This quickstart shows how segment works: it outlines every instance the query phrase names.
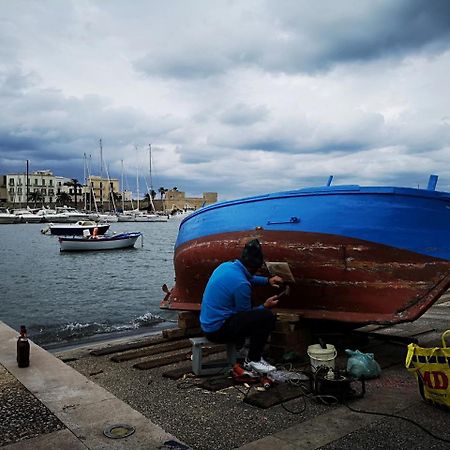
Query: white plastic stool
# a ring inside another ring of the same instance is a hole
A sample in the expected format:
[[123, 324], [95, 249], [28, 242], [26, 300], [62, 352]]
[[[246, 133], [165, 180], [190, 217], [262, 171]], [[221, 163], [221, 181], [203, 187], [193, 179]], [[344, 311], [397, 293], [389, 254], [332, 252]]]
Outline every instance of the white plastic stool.
[[236, 362], [236, 348], [234, 343], [230, 343], [226, 344], [227, 357], [227, 361], [217, 361], [203, 362], [203, 346], [210, 345], [219, 345], [210, 341], [205, 337], [196, 337], [194, 338], [190, 338], [192, 345], [192, 369], [194, 374], [199, 376], [204, 375], [219, 374], [227, 369], [232, 367]]

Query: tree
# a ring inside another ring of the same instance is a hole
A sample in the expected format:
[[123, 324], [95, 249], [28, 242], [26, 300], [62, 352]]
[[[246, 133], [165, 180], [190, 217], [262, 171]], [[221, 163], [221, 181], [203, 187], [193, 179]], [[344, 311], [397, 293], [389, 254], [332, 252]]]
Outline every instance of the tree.
[[158, 191], [160, 195], [161, 200], [163, 200], [164, 197], [166, 192], [167, 192], [167, 189], [163, 187], [160, 187], [158, 190]]
[[68, 193], [64, 192], [61, 192], [61, 193], [57, 195], [57, 203], [61, 205], [62, 206], [72, 201], [71, 197]]
[[77, 208], [78, 190], [79, 187], [83, 187], [82, 186], [77, 179], [74, 178], [69, 181], [63, 184], [66, 186], [73, 187], [74, 195], [74, 200], [75, 208]]
[[36, 208], [38, 202], [42, 202], [42, 204], [44, 200], [44, 196], [38, 191], [33, 191], [35, 192], [31, 192], [28, 196], [28, 200], [34, 202], [34, 207]]

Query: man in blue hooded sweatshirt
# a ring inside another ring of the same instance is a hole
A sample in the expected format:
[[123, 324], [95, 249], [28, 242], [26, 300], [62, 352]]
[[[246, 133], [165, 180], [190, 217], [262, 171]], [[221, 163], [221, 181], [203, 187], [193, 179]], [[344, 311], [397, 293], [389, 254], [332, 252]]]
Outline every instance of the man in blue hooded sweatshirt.
[[207, 338], [213, 342], [224, 343], [230, 342], [243, 343], [245, 339], [249, 337], [249, 348], [248, 355], [244, 363], [244, 368], [249, 369], [262, 373], [267, 373], [276, 369], [262, 358], [263, 349], [274, 327], [276, 318], [270, 309], [277, 305], [278, 299], [276, 295], [268, 298], [264, 304], [252, 309], [251, 301], [251, 285], [269, 285], [276, 287], [284, 281], [278, 275], [268, 278], [254, 275], [263, 264], [263, 255], [260, 242], [255, 238], [245, 245], [240, 259], [223, 263], [214, 270], [206, 286], [202, 300], [200, 318], [201, 327]]

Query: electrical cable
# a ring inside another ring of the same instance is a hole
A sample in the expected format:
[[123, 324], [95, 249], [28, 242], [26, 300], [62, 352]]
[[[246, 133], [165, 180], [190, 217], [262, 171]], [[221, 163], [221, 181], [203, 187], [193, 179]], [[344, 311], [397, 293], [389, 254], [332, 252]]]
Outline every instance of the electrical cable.
[[423, 426], [411, 419], [401, 416], [393, 414], [362, 410], [357, 410], [351, 407], [347, 403], [343, 403], [347, 408], [353, 412], [364, 414], [368, 414], [394, 418], [403, 420], [412, 424], [416, 426], [423, 431], [435, 439], [444, 442], [450, 443], [450, 439], [440, 438], [442, 437], [437, 436]]

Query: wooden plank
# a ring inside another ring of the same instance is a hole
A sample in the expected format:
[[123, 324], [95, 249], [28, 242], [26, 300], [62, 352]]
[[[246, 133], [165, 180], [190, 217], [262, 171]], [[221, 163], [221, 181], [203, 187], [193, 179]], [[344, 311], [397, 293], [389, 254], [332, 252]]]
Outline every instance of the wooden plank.
[[[146, 370], [178, 362], [184, 361], [190, 358], [191, 354], [191, 351], [188, 352], [181, 352], [175, 354], [157, 358], [151, 358], [135, 364], [134, 363], [133, 367], [140, 370]], [[223, 352], [225, 348], [214, 347], [216, 348], [203, 348], [203, 355], [208, 355]]]
[[161, 335], [160, 336], [154, 337], [148, 339], [144, 339], [140, 341], [127, 343], [123, 344], [118, 344], [98, 349], [92, 350], [89, 355], [96, 356], [102, 356], [140, 348], [147, 346], [155, 345], [168, 340]]
[[202, 332], [200, 328], [176, 328], [172, 329], [164, 330], [162, 332], [163, 337], [167, 339], [181, 338], [186, 337], [193, 337], [198, 336], [202, 334]]
[[190, 347], [192, 345], [188, 339], [179, 340], [170, 342], [164, 342], [164, 343], [135, 351], [131, 351], [114, 356], [109, 359], [114, 362], [122, 362], [127, 361], [138, 358], [152, 355], [159, 354], [171, 351], [178, 350]]
[[197, 386], [210, 391], [215, 392], [224, 389], [228, 388], [234, 385], [234, 381], [230, 376], [226, 375], [220, 375], [222, 376], [210, 377], [204, 381], [197, 385]]
[[301, 396], [305, 394], [300, 387], [292, 385], [288, 383], [283, 383], [273, 387], [266, 391], [262, 392], [257, 391], [245, 397], [244, 402], [257, 407], [264, 409], [266, 409], [270, 407]]
[[184, 375], [190, 373], [192, 373], [192, 364], [188, 364], [190, 365], [185, 365], [181, 367], [179, 367], [175, 369], [169, 370], [163, 373], [162, 372], [162, 377], [167, 378], [174, 380], [178, 380], [180, 378]]

